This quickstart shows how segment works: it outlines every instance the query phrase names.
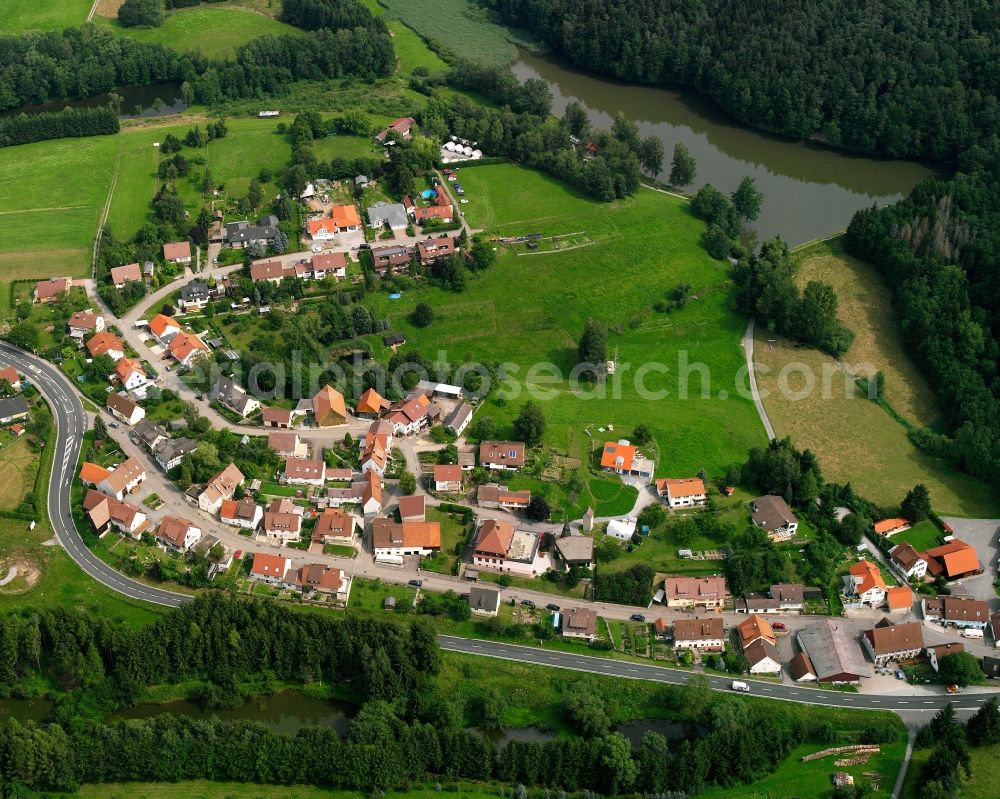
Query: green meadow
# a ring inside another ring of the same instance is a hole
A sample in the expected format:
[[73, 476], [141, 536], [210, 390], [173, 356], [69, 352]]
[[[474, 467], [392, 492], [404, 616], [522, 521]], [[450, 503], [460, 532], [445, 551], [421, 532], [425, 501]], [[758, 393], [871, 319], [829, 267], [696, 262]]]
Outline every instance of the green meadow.
[[146, 43], [161, 44], [179, 51], [198, 50], [210, 57], [232, 57], [238, 47], [264, 35], [303, 35], [302, 31], [263, 14], [239, 7], [218, 7], [209, 5], [178, 9], [169, 13], [164, 24], [157, 28], [122, 28], [116, 19], [94, 17], [96, 22], [109, 26], [119, 35], [127, 36]]
[[4, 0], [0, 6], [0, 33], [14, 33], [30, 30], [60, 30], [66, 27], [78, 27], [84, 23], [93, 4], [92, 0]]
[[[477, 413], [495, 418], [506, 436], [531, 387], [539, 392], [547, 421], [545, 443], [574, 457], [586, 458], [607, 440], [630, 436], [636, 425], [649, 424], [655, 440], [647, 450], [657, 461], [656, 475], [682, 476], [704, 468], [716, 475], [728, 464], [745, 459], [748, 448], [764, 442], [763, 430], [751, 401], [736, 396], [735, 384], [744, 360], [740, 344], [746, 321], [731, 310], [725, 264], [710, 258], [698, 244], [703, 225], [692, 217], [684, 201], [651, 191], [611, 204], [597, 204], [538, 172], [505, 164], [464, 169], [458, 173], [470, 204], [462, 207], [471, 225], [504, 235], [538, 231], [548, 235], [586, 231], [595, 243], [578, 249], [521, 256], [497, 243], [499, 261], [487, 271], [472, 277], [460, 295], [434, 287], [406, 293], [399, 301], [378, 295], [375, 315], [389, 317], [391, 329], [405, 332], [409, 347], [432, 359], [442, 350], [450, 362], [491, 361], [506, 363], [513, 396], [505, 402], [489, 399]], [[576, 344], [587, 318], [593, 316], [609, 325], [608, 356], [618, 363], [616, 374], [581, 395], [571, 393], [566, 377], [576, 362]], [[681, 282], [691, 284], [694, 297], [685, 309], [668, 315], [653, 310], [653, 303]], [[429, 302], [436, 315], [429, 328], [415, 328], [406, 318], [418, 302]], [[642, 398], [632, 377], [641, 366], [646, 370], [645, 387], [661, 393], [657, 398]], [[678, 370], [702, 363], [687, 384], [688, 397], [679, 396]], [[537, 362], [552, 363], [564, 377], [555, 377]], [[703, 384], [710, 397], [701, 399], [701, 372], [709, 377]]]

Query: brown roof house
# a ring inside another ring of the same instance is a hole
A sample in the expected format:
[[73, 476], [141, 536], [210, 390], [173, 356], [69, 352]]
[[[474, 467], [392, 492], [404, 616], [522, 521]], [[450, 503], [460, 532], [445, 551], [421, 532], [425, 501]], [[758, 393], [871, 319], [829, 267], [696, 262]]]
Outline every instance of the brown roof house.
[[591, 641], [596, 639], [597, 616], [596, 611], [588, 608], [572, 608], [564, 613], [562, 617], [562, 627], [561, 631], [562, 637], [567, 638]]
[[481, 522], [476, 535], [473, 556], [473, 565], [477, 568], [481, 568], [533, 578], [540, 570], [547, 568], [547, 563], [536, 566], [535, 561], [541, 539], [537, 533], [516, 529], [512, 523], [500, 520], [488, 519]]
[[45, 304], [54, 302], [60, 299], [64, 294], [68, 293], [72, 285], [72, 280], [68, 278], [56, 278], [46, 280], [38, 281], [34, 290], [34, 301]]
[[889, 553], [892, 566], [908, 580], [921, 580], [925, 577], [928, 567], [927, 558], [916, 550], [911, 544], [904, 542], [892, 548]]
[[701, 608], [710, 609], [723, 607], [727, 593], [725, 578], [717, 575], [706, 577], [669, 576], [664, 579], [664, 593], [663, 600], [668, 608]]
[[272, 501], [264, 513], [263, 531], [269, 543], [276, 545], [281, 545], [300, 540], [301, 535], [303, 508], [297, 505], [289, 498], [284, 497]]
[[433, 478], [436, 491], [446, 493], [459, 493], [462, 489], [463, 476], [461, 467], [456, 464], [435, 464], [433, 468]]
[[118, 420], [130, 426], [135, 424], [142, 420], [145, 416], [145, 410], [135, 402], [127, 397], [114, 393], [107, 395], [106, 406], [109, 412]]
[[723, 619], [719, 616], [710, 618], [677, 619], [673, 626], [674, 649], [694, 649], [704, 651], [723, 651], [725, 647], [725, 635]]
[[410, 521], [425, 522], [426, 505], [425, 498], [423, 495], [401, 496], [398, 502], [400, 520], [403, 522]]
[[925, 619], [947, 625], [952, 625], [961, 629], [985, 629], [990, 619], [990, 609], [986, 601], [966, 597], [944, 596], [924, 597], [922, 601], [922, 611]]
[[97, 483], [97, 489], [122, 501], [124, 496], [137, 490], [139, 486], [146, 478], [146, 472], [140, 461], [134, 457], [130, 457]]
[[530, 502], [531, 494], [530, 490], [512, 491], [505, 486], [494, 483], [487, 483], [479, 486], [477, 490], [477, 503], [483, 508], [501, 508], [507, 510], [524, 510]]
[[479, 454], [480, 465], [491, 470], [498, 470], [513, 471], [523, 467], [525, 460], [525, 446], [523, 442], [496, 441], [484, 441], [480, 443]]
[[862, 642], [877, 666], [881, 667], [890, 662], [898, 662], [916, 657], [924, 647], [922, 632], [922, 625], [918, 622], [910, 622], [894, 625], [885, 618], [872, 629], [865, 631], [862, 636]]
[[754, 524], [765, 529], [771, 539], [775, 541], [784, 541], [794, 536], [797, 530], [798, 522], [797, 518], [782, 497], [774, 495], [765, 495], [752, 500], [749, 506], [750, 514]]
[[182, 553], [187, 551], [201, 539], [201, 530], [191, 522], [183, 518], [171, 516], [164, 516], [155, 535], [157, 541], [164, 545], [169, 550]]
[[236, 465], [232, 462], [222, 470], [207, 481], [198, 497], [198, 504], [200, 509], [214, 515], [220, 511], [223, 501], [232, 499], [237, 487], [243, 484], [245, 477]]
[[351, 514], [339, 509], [327, 508], [317, 520], [312, 533], [312, 541], [327, 544], [349, 544], [353, 542], [356, 525], [355, 519]]

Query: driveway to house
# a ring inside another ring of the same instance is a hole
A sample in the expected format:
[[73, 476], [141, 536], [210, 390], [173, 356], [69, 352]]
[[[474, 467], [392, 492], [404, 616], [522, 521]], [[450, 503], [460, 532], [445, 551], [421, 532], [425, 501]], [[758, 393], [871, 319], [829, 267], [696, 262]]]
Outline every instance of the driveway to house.
[[1000, 532], [1000, 519], [971, 519], [955, 517], [942, 517], [942, 520], [950, 526], [956, 537], [974, 546], [983, 569], [983, 574], [953, 582], [951, 588], [953, 594], [970, 596], [988, 601], [992, 610], [1000, 609], [1000, 599], [993, 588], [997, 577], [997, 539]]
[[762, 423], [769, 440], [774, 440], [776, 437], [771, 423], [760, 396], [755, 376], [753, 356], [754, 348], [754, 340], [755, 320], [751, 318], [743, 338], [743, 346], [748, 372], [749, 383], [753, 399]]

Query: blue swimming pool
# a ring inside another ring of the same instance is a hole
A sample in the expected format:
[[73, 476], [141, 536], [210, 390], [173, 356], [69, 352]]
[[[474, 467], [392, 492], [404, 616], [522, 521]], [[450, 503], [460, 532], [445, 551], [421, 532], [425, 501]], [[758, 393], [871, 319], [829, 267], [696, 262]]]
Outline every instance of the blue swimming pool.
[[422, 192], [421, 195], [424, 200], [433, 198], [437, 196], [437, 192], [432, 189], [427, 189]]

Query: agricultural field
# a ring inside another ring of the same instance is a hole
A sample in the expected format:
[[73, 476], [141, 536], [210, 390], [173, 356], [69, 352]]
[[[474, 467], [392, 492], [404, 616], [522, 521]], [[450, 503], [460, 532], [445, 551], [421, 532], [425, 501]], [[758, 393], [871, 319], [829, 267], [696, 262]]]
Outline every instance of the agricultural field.
[[122, 28], [115, 18], [95, 17], [95, 22], [106, 25], [114, 30], [116, 34], [133, 38], [146, 43], [161, 44], [179, 51], [198, 50], [210, 58], [232, 58], [237, 48], [257, 38], [267, 35], [303, 35], [303, 31], [260, 13], [236, 6], [214, 6], [210, 5], [178, 9], [169, 12], [164, 24], [157, 28]]
[[[431, 357], [441, 349], [454, 364], [470, 360], [507, 363], [512, 396], [505, 401], [489, 400], [476, 414], [494, 418], [502, 436], [512, 435], [511, 423], [528, 397], [529, 386], [537, 395], [548, 420], [544, 443], [569, 457], [585, 459], [606, 440], [627, 437], [643, 422], [654, 429], [654, 442], [647, 448], [657, 459], [656, 475], [681, 476], [704, 468], [718, 476], [728, 464], [744, 461], [749, 447], [764, 443], [763, 429], [751, 402], [735, 393], [743, 358], [740, 343], [745, 321], [730, 309], [725, 265], [708, 257], [698, 243], [702, 228], [681, 199], [649, 191], [613, 204], [595, 204], [540, 173], [505, 164], [461, 170], [460, 178], [470, 202], [466, 208], [470, 224], [507, 235], [539, 231], [551, 234], [587, 230], [596, 243], [583, 249], [526, 257], [502, 250], [495, 266], [469, 280], [465, 291], [458, 295], [437, 288], [405, 293], [401, 300], [390, 301], [382, 294], [371, 301], [375, 315], [389, 317], [391, 329], [406, 333], [409, 348]], [[618, 362], [616, 375], [580, 396], [570, 393], [567, 376], [574, 365], [577, 341], [588, 316], [595, 316], [609, 325], [608, 356]], [[652, 304], [681, 281], [690, 284], [696, 297], [685, 309], [669, 315], [653, 311]], [[668, 392], [657, 398], [641, 398], [631, 376], [645, 364], [645, 370], [666, 369], [666, 377], [652, 373], [645, 385]], [[435, 321], [425, 329], [412, 326], [407, 317], [418, 302], [427, 302], [435, 311]], [[549, 371], [528, 371], [540, 361], [553, 363], [565, 377], [551, 378]], [[387, 358], [379, 337], [374, 343], [376, 355]], [[692, 372], [678, 382], [678, 370]]]
[[[754, 357], [758, 366], [757, 381], [769, 416], [778, 437], [790, 436], [798, 447], [811, 449], [819, 458], [825, 479], [842, 483], [850, 481], [856, 491], [873, 501], [889, 508], [897, 507], [913, 484], [924, 483], [929, 488], [934, 509], [938, 512], [971, 517], [994, 517], [1000, 507], [996, 497], [985, 485], [951, 469], [948, 465], [917, 450], [907, 437], [906, 429], [840, 375], [834, 376], [832, 396], [824, 400], [820, 388], [824, 368], [829, 368], [830, 360], [825, 354], [779, 339], [770, 349], [766, 332], [757, 330]], [[790, 398], [807, 387], [802, 372], [797, 370], [788, 374], [787, 385], [792, 393], [785, 397], [779, 389], [779, 374], [791, 364], [798, 364], [816, 376], [816, 390], [797, 400]]]
[[[114, 172], [119, 137], [102, 136], [90, 138], [47, 141], [0, 149], [0, 172], [4, 177], [5, 190], [0, 198], [0, 220], [5, 226], [6, 234], [0, 244], [0, 278], [7, 280], [61, 276], [83, 277], [89, 275], [91, 253], [98, 222]], [[5, 285], [0, 287], [0, 294], [10, 290]]]
[[2, 445], [0, 449], [0, 508], [16, 508], [33, 487], [38, 467], [37, 446], [25, 436], [14, 438], [5, 429], [0, 438]]
[[905, 418], [921, 426], [934, 426], [941, 414], [934, 393], [905, 349], [902, 332], [892, 305], [890, 292], [872, 266], [843, 253], [842, 238], [838, 237], [798, 251], [795, 259], [799, 266], [798, 279], [800, 286], [811, 280], [819, 280], [831, 284], [839, 299], [839, 317], [855, 334], [855, 339], [845, 360], [849, 364], [872, 364], [885, 375], [885, 399]]
[[[461, 58], [495, 66], [507, 66], [518, 58], [514, 35], [504, 27], [489, 21], [485, 10], [465, 0], [439, 0], [432, 4], [415, 4], [407, 0], [376, 0], [384, 9], [387, 19], [398, 19], [418, 35]], [[373, 7], [375, 0], [368, 0], [368, 6]], [[400, 54], [401, 63], [404, 57]]]
[[85, 22], [94, 0], [3, 0], [3, 14], [1, 27], [3, 33], [14, 33], [30, 30], [60, 30], [66, 27], [78, 27]]

